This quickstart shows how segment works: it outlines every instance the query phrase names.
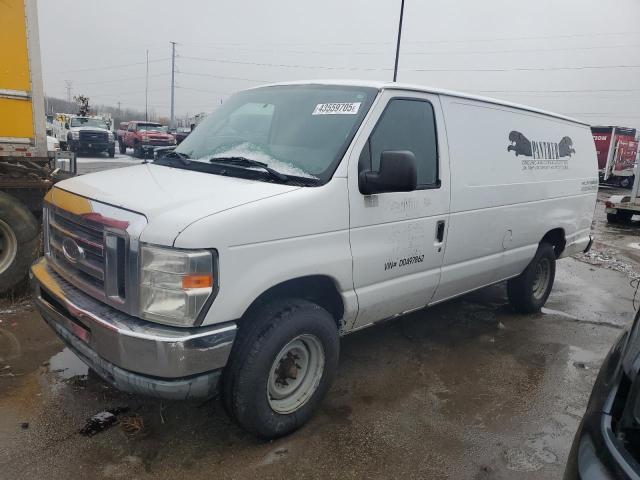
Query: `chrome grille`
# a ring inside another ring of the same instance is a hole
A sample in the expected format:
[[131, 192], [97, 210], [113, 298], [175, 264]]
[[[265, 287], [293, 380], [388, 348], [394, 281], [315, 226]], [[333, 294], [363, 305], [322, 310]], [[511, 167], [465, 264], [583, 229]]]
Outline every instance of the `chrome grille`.
[[107, 132], [91, 131], [80, 130], [79, 135], [79, 139], [82, 141], [107, 142], [108, 138]]
[[[55, 186], [47, 195], [43, 214], [45, 253], [53, 269], [68, 282], [89, 295], [111, 306], [131, 315], [138, 314], [138, 260], [139, 238], [146, 223], [146, 218], [140, 214], [115, 207], [62, 190]], [[69, 212], [68, 206], [87, 213], [77, 214]]]
[[[49, 253], [58, 266], [77, 278], [88, 286], [103, 292], [105, 280], [105, 263], [104, 226], [98, 223], [59, 209], [50, 209], [48, 216], [48, 231]], [[71, 239], [83, 250], [78, 259], [71, 259], [64, 249], [64, 243], [66, 239]]]

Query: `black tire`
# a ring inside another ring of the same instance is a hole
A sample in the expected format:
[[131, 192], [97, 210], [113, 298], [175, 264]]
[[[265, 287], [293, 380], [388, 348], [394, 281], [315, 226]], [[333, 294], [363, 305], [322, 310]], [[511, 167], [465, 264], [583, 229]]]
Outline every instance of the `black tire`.
[[27, 278], [30, 265], [36, 259], [39, 249], [39, 228], [38, 223], [32, 213], [18, 200], [0, 191], [0, 293], [4, 293], [21, 286]]
[[119, 153], [122, 154], [126, 154], [126, 146], [121, 142], [119, 142]]
[[544, 305], [552, 289], [555, 276], [555, 266], [556, 258], [554, 247], [550, 244], [545, 242], [540, 244], [534, 257], [530, 263], [522, 273], [517, 277], [512, 279], [507, 282], [507, 290], [509, 301], [516, 311], [523, 313], [532, 313], [539, 312]]
[[630, 224], [634, 213], [632, 211], [622, 210], [618, 209], [616, 213], [607, 213], [607, 222], [615, 224]]
[[142, 158], [143, 156], [142, 148], [138, 145], [136, 144], [134, 147], [134, 152], [133, 154], [135, 158]]
[[622, 177], [619, 183], [620, 187], [627, 189], [631, 189], [633, 186], [635, 180], [635, 176], [631, 175], [633, 176]]
[[115, 156], [115, 145], [114, 148], [110, 149], [108, 152], [108, 154], [110, 158], [114, 158]]
[[[246, 430], [264, 438], [276, 438], [292, 432], [309, 420], [331, 385], [338, 365], [339, 349], [339, 338], [336, 322], [326, 310], [313, 303], [298, 299], [287, 299], [273, 302], [254, 309], [243, 318], [241, 327], [222, 378], [222, 397], [227, 412]], [[324, 366], [314, 389], [299, 407], [289, 413], [278, 413], [272, 406], [268, 391], [270, 376], [276, 358], [291, 341], [297, 339], [301, 335], [313, 336], [322, 346], [324, 357]]]

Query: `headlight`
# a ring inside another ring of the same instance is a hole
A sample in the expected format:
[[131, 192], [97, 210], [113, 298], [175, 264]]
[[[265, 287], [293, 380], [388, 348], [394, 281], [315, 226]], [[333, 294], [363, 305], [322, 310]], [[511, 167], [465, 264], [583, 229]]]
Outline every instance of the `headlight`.
[[79, 131], [71, 131], [71, 135], [73, 140], [78, 140], [79, 138]]
[[142, 245], [141, 249], [140, 292], [140, 312], [142, 318], [161, 323], [179, 326], [189, 326], [193, 325], [206, 302], [214, 291], [214, 269], [213, 254], [205, 250], [180, 250], [171, 248]]

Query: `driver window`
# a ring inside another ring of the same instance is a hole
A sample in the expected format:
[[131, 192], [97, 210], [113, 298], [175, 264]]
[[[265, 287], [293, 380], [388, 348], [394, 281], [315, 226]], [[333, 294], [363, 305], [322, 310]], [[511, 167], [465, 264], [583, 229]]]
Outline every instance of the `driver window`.
[[129, 124], [128, 127], [128, 131], [135, 131], [135, 124]]
[[414, 153], [417, 163], [417, 182], [418, 188], [426, 188], [438, 185], [438, 159], [436, 129], [433, 107], [430, 102], [416, 99], [393, 99], [388, 104], [372, 133], [360, 157], [359, 163], [360, 169], [379, 170], [380, 157], [382, 152], [392, 150], [407, 150]]

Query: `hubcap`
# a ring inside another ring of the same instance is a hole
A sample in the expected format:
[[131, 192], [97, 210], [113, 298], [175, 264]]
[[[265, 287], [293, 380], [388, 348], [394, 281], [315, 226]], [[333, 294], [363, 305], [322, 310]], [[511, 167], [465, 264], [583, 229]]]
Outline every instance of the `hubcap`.
[[320, 341], [316, 336], [309, 334], [304, 334], [296, 337], [285, 345], [277, 355], [271, 367], [267, 385], [267, 397], [271, 408], [277, 413], [286, 414], [296, 411], [306, 403], [316, 390], [322, 377], [325, 361], [324, 350]]
[[536, 274], [535, 279], [533, 285], [533, 296], [537, 299], [541, 299], [544, 295], [550, 282], [551, 268], [550, 261], [546, 258], [542, 258], [536, 266]]
[[15, 259], [17, 252], [17, 240], [15, 234], [9, 225], [2, 220], [0, 220], [0, 275], [8, 269]]

